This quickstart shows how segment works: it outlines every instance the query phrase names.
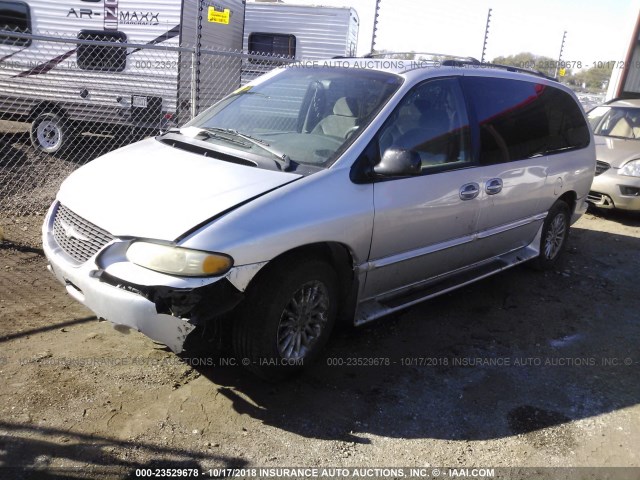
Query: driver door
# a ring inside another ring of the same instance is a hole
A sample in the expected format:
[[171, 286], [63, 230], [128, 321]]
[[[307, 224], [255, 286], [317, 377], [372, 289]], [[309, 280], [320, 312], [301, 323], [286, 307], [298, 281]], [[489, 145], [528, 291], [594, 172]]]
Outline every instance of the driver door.
[[478, 220], [482, 196], [480, 171], [472, 159], [469, 123], [464, 100], [458, 77], [429, 80], [418, 85], [407, 94], [378, 133], [378, 145], [381, 156], [387, 148], [414, 150], [420, 155], [422, 166], [420, 175], [410, 177], [381, 179], [374, 184], [374, 201], [375, 215], [368, 273], [364, 291], [364, 299], [398, 293], [427, 279], [468, 265], [471, 260], [470, 247]]

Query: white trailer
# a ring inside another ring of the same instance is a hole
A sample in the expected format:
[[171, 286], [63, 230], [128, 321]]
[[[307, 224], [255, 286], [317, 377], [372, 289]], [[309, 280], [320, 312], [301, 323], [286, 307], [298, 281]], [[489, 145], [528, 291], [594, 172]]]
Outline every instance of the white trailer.
[[246, 5], [243, 45], [245, 51], [255, 53], [276, 55], [308, 60], [331, 58], [337, 56], [355, 56], [358, 38], [359, 20], [357, 13], [353, 8], [300, 5], [291, 3], [249, 1]]
[[[247, 1], [246, 5], [243, 44], [244, 51], [255, 54], [309, 61], [337, 57], [346, 57], [355, 56], [358, 41], [359, 17], [355, 9], [348, 7], [336, 7], [301, 5], [292, 3]], [[243, 69], [243, 84], [270, 68], [264, 62], [254, 62], [250, 60], [245, 62]]]
[[[240, 85], [241, 60], [229, 57], [227, 61], [198, 53], [207, 49], [241, 51], [244, 22], [244, 0], [70, 0], [55, 3], [48, 0], [9, 1], [1, 0], [0, 5], [0, 29], [17, 31], [34, 37], [0, 36], [0, 118], [32, 121], [31, 142], [42, 151], [54, 153], [66, 145], [73, 131], [104, 124], [129, 125], [144, 128], [159, 128], [164, 121], [189, 116], [201, 106], [207, 106]], [[206, 83], [206, 75], [213, 73], [219, 81]], [[63, 38], [54, 42], [49, 36]]]
[[[53, 154], [67, 145], [75, 132], [111, 124], [157, 129], [167, 122], [181, 123], [241, 85], [274, 67], [277, 63], [261, 59], [243, 60], [240, 51], [309, 60], [355, 54], [359, 21], [354, 9], [289, 4], [238, 0], [68, 0], [64, 2], [45, 0], [0, 0], [0, 30], [22, 31], [23, 37], [0, 35], [0, 119], [12, 119], [32, 122], [31, 139], [34, 147]], [[223, 52], [217, 55], [207, 54], [208, 49]]]

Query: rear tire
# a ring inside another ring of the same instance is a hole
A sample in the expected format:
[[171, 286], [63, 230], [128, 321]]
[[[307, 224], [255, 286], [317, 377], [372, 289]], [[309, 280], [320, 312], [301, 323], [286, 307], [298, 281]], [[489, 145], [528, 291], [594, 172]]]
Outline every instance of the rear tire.
[[537, 270], [550, 270], [557, 266], [562, 257], [563, 252], [565, 251], [569, 235], [570, 219], [570, 208], [564, 201], [559, 200], [550, 209], [543, 225], [540, 244], [540, 255], [530, 263]]
[[278, 381], [298, 372], [315, 360], [328, 340], [336, 319], [338, 298], [336, 272], [327, 264], [319, 259], [290, 258], [286, 264], [281, 262], [270, 267], [249, 287], [238, 316], [233, 323], [232, 341], [235, 354], [241, 364], [262, 378], [271, 381]]
[[73, 135], [72, 123], [59, 113], [49, 112], [45, 112], [39, 114], [32, 123], [30, 130], [30, 136], [31, 142], [34, 148], [41, 152], [51, 154], [59, 153], [68, 147], [71, 142]]

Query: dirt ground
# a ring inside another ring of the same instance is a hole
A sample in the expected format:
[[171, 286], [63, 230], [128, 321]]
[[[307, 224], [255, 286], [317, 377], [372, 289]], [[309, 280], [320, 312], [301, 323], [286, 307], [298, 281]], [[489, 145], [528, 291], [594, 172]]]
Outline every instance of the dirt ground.
[[[122, 334], [71, 299], [47, 271], [45, 258], [25, 247], [19, 251], [6, 242], [0, 250], [0, 460], [3, 478], [32, 478], [33, 472], [51, 478], [121, 478], [138, 468], [303, 467], [484, 467], [613, 466], [640, 467], [640, 298], [637, 281], [640, 270], [640, 216], [613, 214], [587, 214], [574, 226], [564, 266], [556, 272], [540, 273], [521, 266], [360, 329], [344, 329], [336, 333], [323, 358], [297, 379], [276, 385], [264, 383], [237, 366], [223, 366], [216, 356], [176, 356], [137, 332]], [[389, 365], [366, 366], [374, 357]]]

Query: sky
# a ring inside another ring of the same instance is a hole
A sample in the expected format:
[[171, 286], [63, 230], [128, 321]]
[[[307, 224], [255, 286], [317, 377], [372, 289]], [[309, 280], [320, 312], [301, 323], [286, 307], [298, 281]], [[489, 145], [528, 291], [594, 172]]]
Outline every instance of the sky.
[[[563, 33], [567, 31], [562, 60], [581, 63], [583, 68], [588, 68], [599, 62], [623, 60], [640, 7], [640, 0], [538, 0], [534, 2], [514, 0], [380, 0], [380, 13], [376, 46], [377, 50], [432, 52], [481, 58], [488, 8], [492, 10], [485, 60], [492, 60], [496, 57], [528, 52], [558, 59]], [[351, 6], [357, 10], [360, 20], [358, 55], [370, 52], [375, 6], [375, 0], [284, 0], [288, 3], [335, 6]]]

